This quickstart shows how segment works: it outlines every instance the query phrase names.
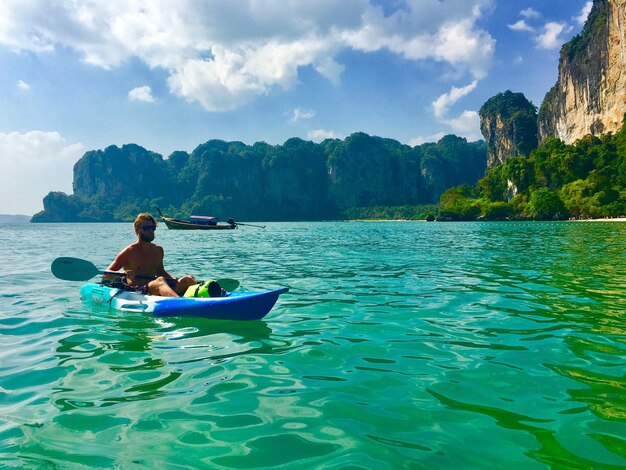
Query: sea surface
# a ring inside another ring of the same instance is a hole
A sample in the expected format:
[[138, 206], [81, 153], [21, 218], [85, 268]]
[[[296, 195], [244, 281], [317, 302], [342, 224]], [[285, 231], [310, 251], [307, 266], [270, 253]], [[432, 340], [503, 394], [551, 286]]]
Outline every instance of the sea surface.
[[160, 224], [154, 240], [166, 249], [165, 267], [174, 275], [193, 274], [202, 279], [229, 277], [239, 279], [244, 290], [254, 291], [284, 286], [291, 288], [263, 321], [245, 322], [192, 319], [157, 319], [142, 313], [121, 313], [87, 303], [78, 297], [81, 283], [62, 281], [52, 276], [49, 265], [59, 255], [88, 259], [103, 270], [119, 250], [135, 240], [131, 224], [1, 224], [0, 234], [0, 467], [30, 468], [215, 469], [465, 469], [626, 468], [626, 222], [499, 223], [331, 222], [327, 223], [268, 223], [265, 229], [250, 227], [217, 233], [173, 231]]

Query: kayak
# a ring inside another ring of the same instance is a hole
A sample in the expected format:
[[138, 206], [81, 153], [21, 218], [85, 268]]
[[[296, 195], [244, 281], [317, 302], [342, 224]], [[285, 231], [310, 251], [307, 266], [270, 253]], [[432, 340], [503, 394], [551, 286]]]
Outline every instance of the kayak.
[[81, 297], [86, 300], [95, 303], [104, 305], [117, 310], [129, 312], [146, 312], [158, 317], [199, 317], [213, 319], [242, 320], [258, 320], [267, 315], [274, 306], [280, 295], [288, 291], [288, 288], [282, 288], [260, 292], [229, 292], [225, 297], [201, 298], [167, 297], [148, 295], [105, 286], [94, 283], [90, 283], [83, 286], [80, 290]]

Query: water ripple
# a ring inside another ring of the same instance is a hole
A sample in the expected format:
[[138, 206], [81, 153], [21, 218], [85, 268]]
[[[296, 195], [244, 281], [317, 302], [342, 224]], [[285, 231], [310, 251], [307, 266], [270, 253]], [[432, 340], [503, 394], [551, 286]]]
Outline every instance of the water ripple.
[[[502, 468], [616, 468], [626, 466], [625, 344], [626, 274], [623, 259], [626, 224], [515, 223], [511, 224], [339, 223], [273, 224], [265, 230], [241, 230], [226, 234], [181, 233], [159, 229], [158, 240], [166, 249], [168, 270], [176, 274], [191, 272], [203, 278], [235, 277], [247, 291], [287, 285], [290, 289], [264, 321], [240, 322], [152, 318], [139, 313], [123, 314], [83, 303], [78, 297], [79, 283], [64, 283], [53, 278], [48, 268], [54, 257], [81, 253], [103, 267], [118, 249], [133, 240], [127, 224], [0, 226], [0, 238], [15, 247], [5, 262], [14, 267], [0, 274], [0, 433], [0, 459], [13, 467], [176, 468], [388, 468]], [[31, 242], [46, 239], [45, 246]]]

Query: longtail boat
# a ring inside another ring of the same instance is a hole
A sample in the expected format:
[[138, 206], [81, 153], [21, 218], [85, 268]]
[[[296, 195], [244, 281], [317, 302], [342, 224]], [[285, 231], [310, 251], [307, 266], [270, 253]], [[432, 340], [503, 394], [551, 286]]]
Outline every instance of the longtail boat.
[[216, 217], [206, 216], [199, 216], [193, 215], [189, 217], [189, 220], [183, 220], [167, 217], [164, 216], [159, 208], [157, 208], [160, 217], [169, 229], [184, 230], [229, 230], [236, 229], [238, 224], [231, 218], [228, 219], [226, 224], [218, 222]]

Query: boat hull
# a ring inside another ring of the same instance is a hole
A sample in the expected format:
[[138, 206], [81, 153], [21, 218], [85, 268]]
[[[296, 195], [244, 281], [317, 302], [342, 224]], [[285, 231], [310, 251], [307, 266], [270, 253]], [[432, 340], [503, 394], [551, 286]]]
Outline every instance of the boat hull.
[[93, 283], [89, 283], [83, 286], [80, 291], [82, 298], [90, 302], [103, 305], [120, 311], [149, 313], [158, 317], [197, 317], [213, 319], [236, 320], [257, 320], [266, 316], [274, 306], [280, 295], [288, 291], [288, 287], [261, 292], [233, 292], [224, 297], [208, 298], [177, 298], [146, 295], [140, 293], [125, 291]]
[[209, 225], [207, 224], [199, 224], [166, 217], [160, 217], [169, 229], [184, 230], [232, 230], [236, 228], [236, 225], [224, 224]]

